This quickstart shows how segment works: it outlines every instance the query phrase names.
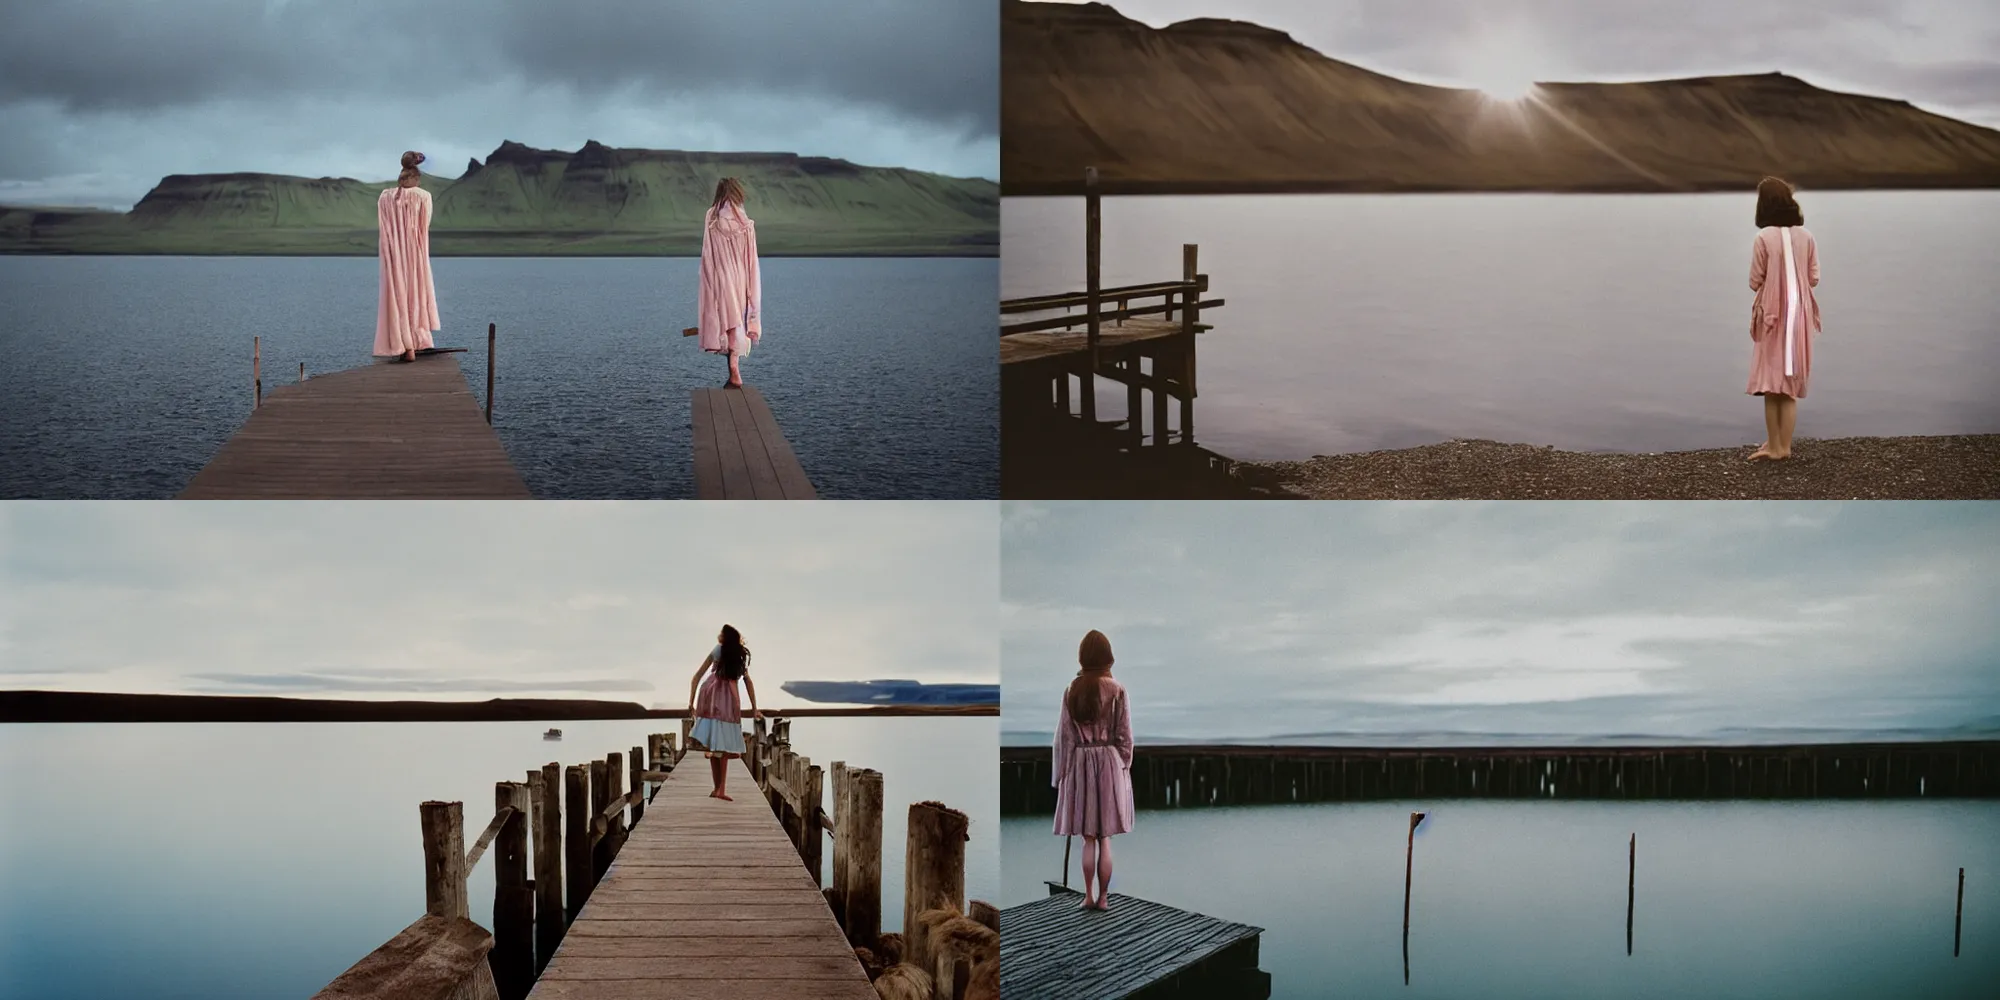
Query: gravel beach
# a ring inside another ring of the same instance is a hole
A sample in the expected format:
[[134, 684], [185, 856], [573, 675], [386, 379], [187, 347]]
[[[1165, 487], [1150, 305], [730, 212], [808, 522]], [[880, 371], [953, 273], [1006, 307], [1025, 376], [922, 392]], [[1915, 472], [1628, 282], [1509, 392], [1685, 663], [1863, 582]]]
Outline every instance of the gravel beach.
[[1237, 464], [1235, 472], [1248, 483], [1316, 499], [2000, 499], [2000, 434], [1921, 437], [1798, 439], [1790, 460], [1748, 462], [1750, 447], [1644, 454], [1567, 452], [1540, 446], [1468, 440], [1397, 450], [1315, 457], [1306, 461]]

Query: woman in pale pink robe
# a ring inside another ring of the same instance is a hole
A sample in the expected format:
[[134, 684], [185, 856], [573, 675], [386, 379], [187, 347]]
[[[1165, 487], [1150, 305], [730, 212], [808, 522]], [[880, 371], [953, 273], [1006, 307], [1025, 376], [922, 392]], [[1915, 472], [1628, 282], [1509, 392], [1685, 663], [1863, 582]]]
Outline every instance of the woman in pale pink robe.
[[1110, 676], [1114, 659], [1108, 637], [1092, 629], [1079, 644], [1079, 672], [1065, 692], [1054, 741], [1052, 781], [1057, 793], [1054, 835], [1083, 837], [1082, 868], [1085, 886], [1084, 909], [1109, 910], [1108, 887], [1112, 874], [1111, 837], [1133, 830], [1134, 804], [1130, 773], [1134, 744], [1126, 691]]
[[743, 209], [744, 191], [736, 178], [724, 178], [717, 186], [713, 203], [705, 217], [698, 292], [698, 334], [702, 351], [727, 355], [728, 375], [724, 388], [741, 388], [739, 361], [761, 337], [761, 289], [755, 227]]
[[1790, 184], [1776, 177], [1767, 177], [1759, 184], [1756, 220], [1759, 231], [1754, 242], [1748, 285], [1754, 293], [1750, 333], [1754, 348], [1747, 393], [1763, 396], [1767, 439], [1748, 457], [1753, 460], [1780, 460], [1790, 457], [1796, 420], [1796, 401], [1806, 396], [1814, 338], [1822, 326], [1814, 289], [1820, 280], [1814, 237], [1803, 226], [1803, 217]]
[[434, 347], [432, 333], [440, 328], [429, 254], [429, 229], [433, 208], [432, 195], [418, 185], [421, 176], [417, 167], [426, 157], [412, 150], [402, 155], [402, 170], [397, 186], [383, 191], [378, 199], [380, 284], [374, 356], [401, 356], [404, 361], [415, 361], [417, 351]]

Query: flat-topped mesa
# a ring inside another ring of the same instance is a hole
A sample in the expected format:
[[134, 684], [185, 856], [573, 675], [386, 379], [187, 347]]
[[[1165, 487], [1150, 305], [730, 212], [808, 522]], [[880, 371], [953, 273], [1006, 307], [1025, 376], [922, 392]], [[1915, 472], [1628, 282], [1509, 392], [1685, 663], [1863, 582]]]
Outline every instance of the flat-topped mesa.
[[226, 206], [236, 213], [251, 212], [260, 217], [277, 212], [279, 201], [302, 199], [313, 202], [334, 203], [349, 199], [359, 182], [351, 178], [337, 177], [308, 178], [259, 172], [231, 172], [206, 174], [173, 174], [163, 177], [132, 209], [130, 215], [136, 221], [159, 221], [190, 212], [201, 212], [212, 206]]
[[1303, 47], [1287, 32], [1250, 22], [1223, 18], [1195, 18], [1171, 24], [1160, 30], [1165, 34], [1188, 37], [1241, 40], [1267, 44], [1294, 47]]

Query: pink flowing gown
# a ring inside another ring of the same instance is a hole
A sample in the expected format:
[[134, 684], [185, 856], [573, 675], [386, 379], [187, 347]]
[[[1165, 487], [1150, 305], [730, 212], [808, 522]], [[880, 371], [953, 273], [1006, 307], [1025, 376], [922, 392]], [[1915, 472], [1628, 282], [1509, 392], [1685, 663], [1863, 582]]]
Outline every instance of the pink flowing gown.
[[1094, 837], [1111, 836], [1131, 831], [1134, 824], [1134, 802], [1130, 774], [1134, 743], [1126, 693], [1116, 682], [1105, 682], [1099, 719], [1084, 725], [1073, 720], [1064, 697], [1054, 742], [1052, 783], [1058, 792], [1053, 834], [1060, 836], [1075, 835]]
[[761, 289], [755, 227], [740, 205], [731, 203], [720, 209], [712, 207], [706, 214], [699, 272], [698, 325], [700, 347], [705, 352], [744, 356], [761, 337]]
[[383, 191], [378, 200], [380, 287], [374, 356], [391, 356], [434, 347], [432, 333], [440, 328], [429, 254], [429, 227], [432, 214], [432, 194], [420, 187], [396, 187]]
[[1770, 393], [1804, 399], [1807, 391], [1814, 335], [1820, 330], [1820, 315], [1814, 291], [1820, 278], [1814, 238], [1804, 227], [1767, 227], [1760, 230], [1755, 239], [1748, 286], [1757, 294], [1753, 303], [1751, 330], [1754, 354], [1746, 393], [1759, 395]]

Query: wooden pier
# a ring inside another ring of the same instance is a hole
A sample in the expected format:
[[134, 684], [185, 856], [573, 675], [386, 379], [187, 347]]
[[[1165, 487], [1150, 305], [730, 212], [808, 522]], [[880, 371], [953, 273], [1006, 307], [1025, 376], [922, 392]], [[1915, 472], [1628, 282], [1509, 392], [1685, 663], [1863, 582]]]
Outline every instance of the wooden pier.
[[[329, 984], [314, 1000], [675, 1000], [878, 1000], [877, 979], [920, 988], [893, 994], [917, 1000], [997, 1000], [998, 932], [965, 915], [985, 906], [963, 898], [965, 817], [934, 802], [909, 807], [904, 929], [881, 932], [882, 788], [880, 772], [833, 764], [833, 810], [822, 808], [826, 772], [790, 749], [789, 720], [758, 721], [742, 758], [729, 761], [731, 801], [713, 798], [705, 758], [682, 768], [687, 733], [648, 735], [646, 746], [566, 768], [554, 761], [528, 773], [526, 782], [497, 782], [493, 818], [467, 852], [461, 802], [425, 802], [421, 807], [427, 913]], [[466, 874], [486, 856], [495, 866], [491, 928], [474, 924], [466, 890]], [[823, 836], [833, 838], [830, 886], [822, 887]]]
[[[1153, 745], [1136, 747], [1131, 773], [1137, 807], [1161, 808], [1418, 798], [1615, 799], [1699, 799], [2000, 797], [2000, 741], [1955, 742], [1724, 746], [1545, 748], [1510, 747], [1426, 749], [1231, 745]], [[1002, 814], [1054, 814], [1050, 748], [1002, 747]]]
[[761, 394], [755, 387], [746, 385], [739, 389], [707, 388], [694, 390], [692, 397], [692, 441], [698, 499], [817, 499], [817, 494]]
[[1261, 928], [1219, 919], [1114, 892], [1107, 912], [1081, 910], [1079, 893], [1052, 882], [1049, 897], [1001, 911], [1001, 992], [1009, 1000], [1263, 1000], [1270, 995], [1271, 976], [1258, 968]]
[[485, 418], [452, 353], [436, 353], [405, 363], [385, 360], [263, 391], [261, 374], [254, 375], [256, 405], [249, 418], [179, 495], [181, 499], [532, 498], [490, 424], [491, 380]]
[[[1201, 322], [1202, 310], [1223, 307], [1224, 299], [1206, 298], [1209, 276], [1199, 273], [1197, 245], [1183, 244], [1180, 279], [1104, 288], [1100, 279], [1101, 201], [1092, 170], [1086, 185], [1086, 288], [1080, 291], [1005, 300], [1000, 305], [1001, 420], [1003, 497], [1236, 497], [1247, 493], [1227, 475], [1232, 462], [1197, 445], [1194, 433], [1198, 336], [1212, 328]], [[1099, 417], [1098, 381], [1102, 379], [1125, 387], [1125, 418], [1110, 421]]]

